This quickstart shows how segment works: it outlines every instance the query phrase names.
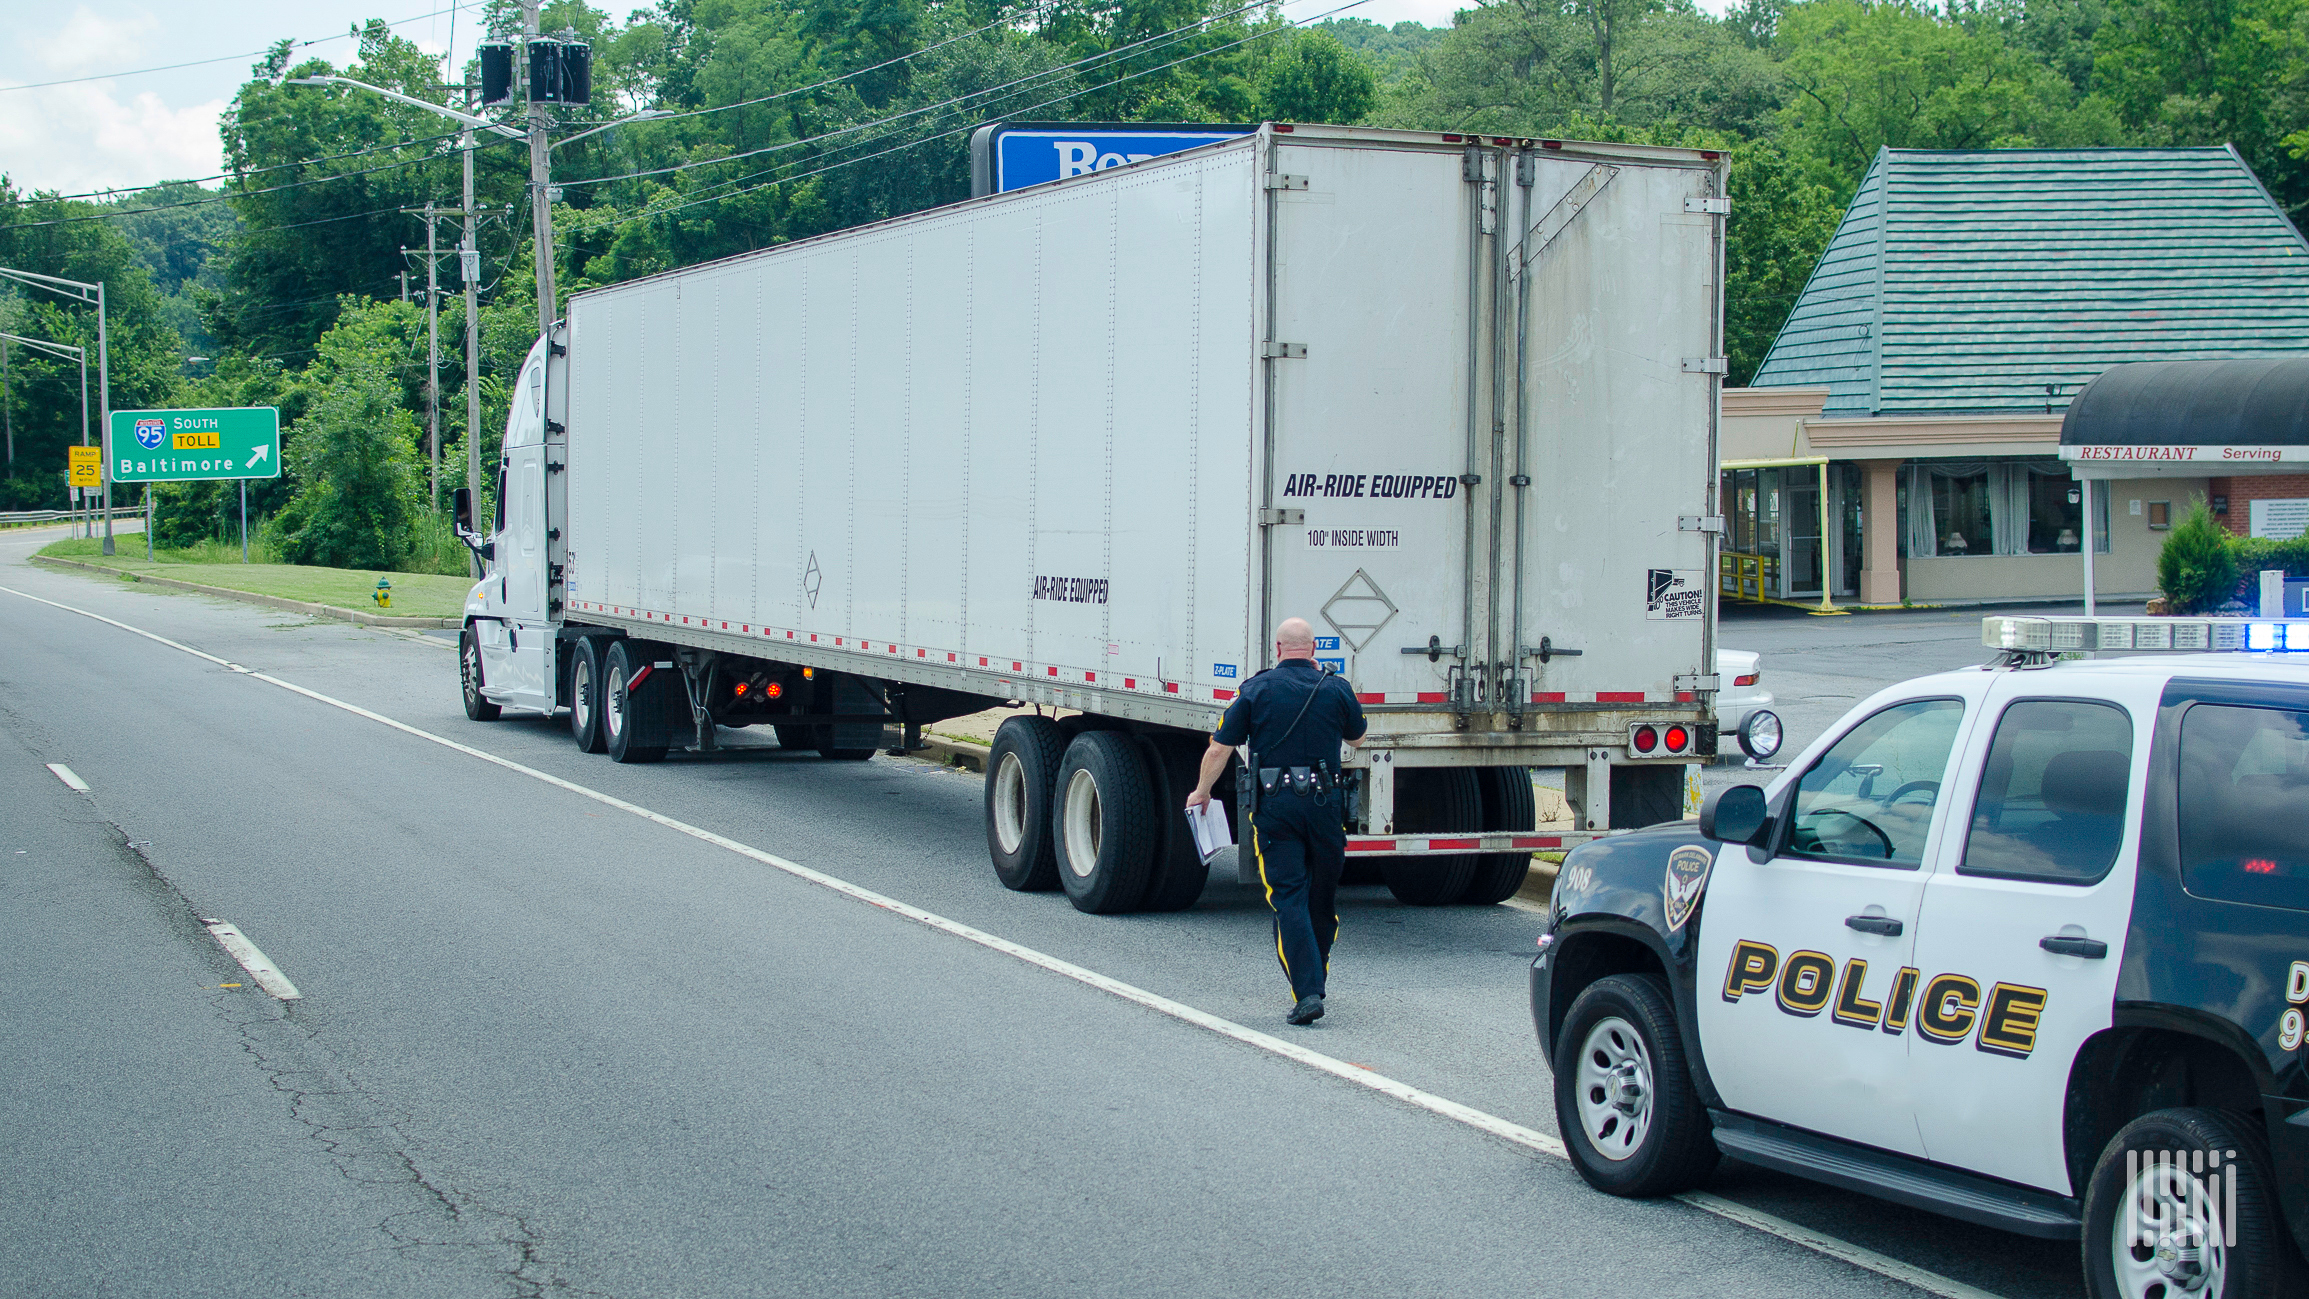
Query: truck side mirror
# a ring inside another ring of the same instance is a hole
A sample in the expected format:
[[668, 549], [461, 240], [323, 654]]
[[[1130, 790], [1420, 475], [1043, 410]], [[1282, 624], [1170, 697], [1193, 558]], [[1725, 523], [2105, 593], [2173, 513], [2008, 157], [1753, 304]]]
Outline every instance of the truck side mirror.
[[453, 521], [457, 530], [469, 532], [472, 530], [472, 494], [469, 488], [458, 488], [453, 491], [452, 498]]
[[1756, 785], [1737, 785], [1714, 792], [1703, 802], [1699, 819], [1699, 830], [1703, 836], [1726, 843], [1757, 845], [1770, 819], [1764, 791]]

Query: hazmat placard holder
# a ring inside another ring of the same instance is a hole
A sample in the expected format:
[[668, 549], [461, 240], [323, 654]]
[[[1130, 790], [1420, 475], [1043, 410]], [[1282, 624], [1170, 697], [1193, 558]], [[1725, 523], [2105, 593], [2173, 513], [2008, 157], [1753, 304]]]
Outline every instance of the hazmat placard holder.
[[254, 408], [113, 411], [108, 431], [107, 464], [115, 483], [275, 478], [280, 475], [278, 408]]

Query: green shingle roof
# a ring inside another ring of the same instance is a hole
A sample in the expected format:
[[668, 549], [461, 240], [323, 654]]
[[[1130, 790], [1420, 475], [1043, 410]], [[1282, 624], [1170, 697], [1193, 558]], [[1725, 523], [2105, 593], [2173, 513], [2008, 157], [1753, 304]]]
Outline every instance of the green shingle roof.
[[2102, 368], [2127, 361], [2277, 356], [2309, 352], [2309, 248], [2233, 148], [1879, 152], [1752, 386], [1827, 385], [1825, 415], [2033, 414], [2060, 409]]

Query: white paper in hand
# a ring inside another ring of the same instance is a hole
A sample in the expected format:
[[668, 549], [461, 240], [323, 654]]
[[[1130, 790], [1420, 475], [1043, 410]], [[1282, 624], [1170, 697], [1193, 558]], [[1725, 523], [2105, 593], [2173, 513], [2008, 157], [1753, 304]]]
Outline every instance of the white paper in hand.
[[1188, 810], [1186, 815], [1201, 858], [1207, 865], [1219, 851], [1234, 845], [1231, 824], [1222, 801], [1214, 797], [1200, 806]]

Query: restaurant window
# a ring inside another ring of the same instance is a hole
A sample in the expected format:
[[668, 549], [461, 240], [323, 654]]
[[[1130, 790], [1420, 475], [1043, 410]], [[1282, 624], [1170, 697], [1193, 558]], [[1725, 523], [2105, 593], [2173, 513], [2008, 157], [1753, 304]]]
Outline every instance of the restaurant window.
[[[2074, 553], [2081, 547], [2082, 490], [2059, 461], [2018, 459], [1910, 462], [1903, 538], [1911, 555], [1948, 557], [1963, 556]], [[2095, 493], [2095, 550], [2109, 553], [2105, 489]]]

